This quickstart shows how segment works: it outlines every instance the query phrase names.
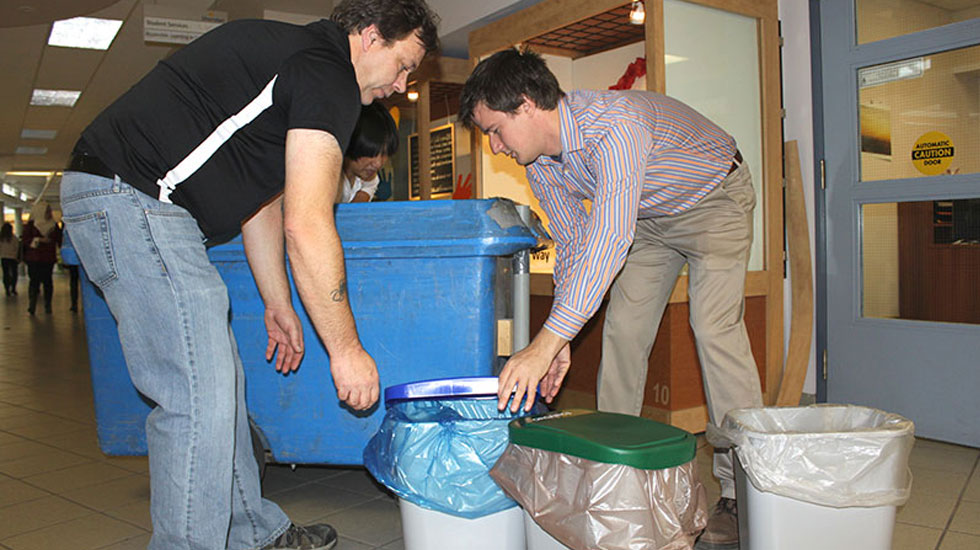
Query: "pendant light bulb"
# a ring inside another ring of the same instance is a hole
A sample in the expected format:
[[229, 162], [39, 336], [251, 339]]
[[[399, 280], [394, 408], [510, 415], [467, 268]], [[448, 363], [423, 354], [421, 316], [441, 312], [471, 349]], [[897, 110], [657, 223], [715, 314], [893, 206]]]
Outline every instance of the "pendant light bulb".
[[642, 0], [633, 0], [629, 16], [630, 23], [636, 25], [643, 25], [645, 21], [645, 9]]

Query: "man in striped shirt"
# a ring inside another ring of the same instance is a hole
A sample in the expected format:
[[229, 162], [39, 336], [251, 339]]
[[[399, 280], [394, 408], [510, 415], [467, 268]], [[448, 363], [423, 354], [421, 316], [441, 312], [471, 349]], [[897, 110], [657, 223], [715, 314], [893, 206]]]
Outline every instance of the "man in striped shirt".
[[[752, 238], [752, 212], [756, 201], [749, 172], [730, 135], [685, 104], [654, 92], [574, 91], [566, 95], [539, 55], [511, 49], [494, 55], [480, 63], [466, 83], [461, 99], [460, 120], [487, 133], [493, 153], [506, 154], [525, 167], [530, 185], [547, 216], [557, 249], [554, 300], [549, 318], [529, 346], [510, 358], [500, 375], [499, 405], [502, 410], [516, 386], [512, 409], [516, 409], [526, 392], [528, 409], [538, 388], [549, 403], [556, 395], [570, 366], [569, 344], [599, 307], [609, 290], [598, 386], [598, 406], [601, 410], [637, 415], [641, 411], [648, 359], [667, 300], [684, 263], [689, 264], [690, 321], [696, 336], [710, 418], [717, 425], [731, 408], [762, 406], [761, 386], [743, 320], [745, 272]], [[724, 547], [738, 542], [731, 452], [716, 452], [714, 470], [722, 484], [722, 498], [712, 513], [698, 548]]]

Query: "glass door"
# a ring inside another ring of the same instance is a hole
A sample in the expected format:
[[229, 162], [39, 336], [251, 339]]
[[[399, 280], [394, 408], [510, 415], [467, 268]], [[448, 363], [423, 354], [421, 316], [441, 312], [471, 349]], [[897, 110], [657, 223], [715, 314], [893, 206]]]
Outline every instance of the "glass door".
[[916, 435], [980, 447], [980, 291], [980, 18], [980, 1], [834, 0], [819, 2], [823, 148], [825, 167], [823, 279], [825, 304], [823, 338], [826, 350], [825, 391], [827, 401], [866, 405], [901, 414], [916, 422]]

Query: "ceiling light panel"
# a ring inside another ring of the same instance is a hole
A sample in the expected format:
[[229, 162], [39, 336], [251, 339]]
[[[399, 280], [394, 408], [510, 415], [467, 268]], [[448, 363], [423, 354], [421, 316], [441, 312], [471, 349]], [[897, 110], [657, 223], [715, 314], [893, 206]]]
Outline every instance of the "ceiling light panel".
[[46, 147], [19, 146], [15, 149], [15, 154], [20, 155], [43, 155], [48, 152], [48, 148]]
[[37, 106], [62, 106], [73, 107], [80, 95], [82, 91], [60, 90], [34, 89], [30, 104]]
[[55, 138], [57, 134], [57, 130], [30, 129], [26, 128], [21, 130], [21, 139], [34, 139], [51, 140]]
[[77, 17], [70, 19], [62, 20], [54, 22], [49, 36], [48, 45], [53, 46], [88, 49], [107, 50], [118, 32], [123, 22], [119, 20], [93, 18], [85, 17]]

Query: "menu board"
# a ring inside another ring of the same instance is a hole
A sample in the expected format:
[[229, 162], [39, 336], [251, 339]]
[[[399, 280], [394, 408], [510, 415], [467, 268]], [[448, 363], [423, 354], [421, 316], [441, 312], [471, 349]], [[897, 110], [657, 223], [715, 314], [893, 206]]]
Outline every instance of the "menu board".
[[[455, 172], [455, 151], [454, 124], [448, 124], [430, 130], [430, 157], [431, 197], [450, 195], [453, 191], [453, 180]], [[420, 198], [418, 135], [413, 133], [409, 137], [410, 159], [410, 191], [409, 198], [415, 200]]]

